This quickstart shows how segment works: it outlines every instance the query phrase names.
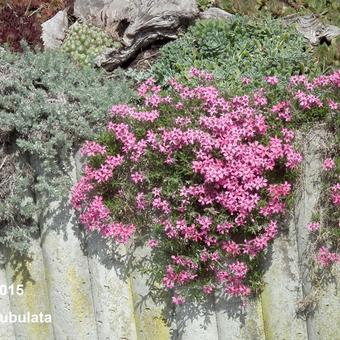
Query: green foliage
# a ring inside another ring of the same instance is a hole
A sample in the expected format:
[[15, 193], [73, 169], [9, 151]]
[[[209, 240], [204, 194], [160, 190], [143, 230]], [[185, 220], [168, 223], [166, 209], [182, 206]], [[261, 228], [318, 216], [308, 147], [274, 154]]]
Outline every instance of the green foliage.
[[[340, 1], [336, 0], [295, 0], [291, 1], [277, 0], [217, 0], [215, 5], [222, 9], [234, 14], [238, 14], [252, 16], [259, 16], [263, 14], [269, 14], [275, 17], [282, 17], [298, 13], [302, 15], [314, 13], [321, 15], [321, 20], [327, 23], [340, 27]], [[332, 46], [328, 46], [324, 44], [319, 48], [316, 49], [316, 54], [320, 59], [321, 62], [328, 66], [331, 66], [338, 69], [340, 60], [339, 51], [340, 49], [339, 42], [332, 42]]]
[[197, 0], [197, 4], [199, 9], [203, 11], [207, 9], [212, 6], [215, 2], [214, 0]]
[[335, 68], [335, 69], [340, 67], [340, 37], [338, 36], [337, 38], [333, 40], [329, 45], [325, 43], [317, 47], [317, 50], [316, 50], [319, 61], [323, 68], [331, 67]]
[[112, 47], [120, 47], [119, 43], [114, 43], [111, 37], [102, 30], [94, 26], [84, 24], [80, 24], [77, 22], [71, 26], [68, 33], [62, 48], [63, 51], [70, 55], [72, 59], [78, 63], [83, 65], [90, 66], [93, 62], [94, 58], [100, 54], [105, 48]]
[[290, 75], [302, 72], [314, 74], [317, 67], [306, 42], [299, 34], [282, 26], [275, 20], [269, 18], [259, 19], [251, 19], [243, 17], [236, 17], [231, 23], [224, 20], [209, 20], [199, 21], [190, 29], [188, 33], [178, 40], [168, 44], [161, 50], [161, 57], [152, 68], [151, 75], [155, 77], [164, 83], [170, 78], [175, 77], [187, 82], [187, 71], [190, 67], [194, 67], [212, 72], [219, 83], [221, 89], [238, 93], [242, 88], [241, 77], [246, 76], [253, 79], [253, 85], [257, 86], [265, 75], [276, 75], [283, 79], [287, 79]]
[[[35, 197], [60, 198], [67, 194], [70, 186], [69, 171], [70, 167], [69, 160], [71, 150], [86, 139], [101, 131], [109, 115], [108, 108], [114, 103], [127, 101], [133, 96], [125, 79], [106, 80], [104, 75], [90, 68], [81, 68], [70, 62], [66, 54], [53, 52], [34, 53], [27, 50], [22, 56], [4, 50], [0, 50], [0, 179], [0, 244], [14, 245], [16, 239], [26, 240], [26, 236], [36, 227], [35, 218], [45, 203], [41, 199], [38, 207]], [[15, 145], [15, 151], [10, 147]]]

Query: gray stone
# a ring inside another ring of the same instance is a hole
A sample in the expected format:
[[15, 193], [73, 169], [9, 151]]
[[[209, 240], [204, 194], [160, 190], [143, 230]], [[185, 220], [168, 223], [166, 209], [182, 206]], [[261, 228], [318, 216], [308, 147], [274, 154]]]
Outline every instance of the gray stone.
[[300, 267], [303, 286], [304, 300], [300, 302], [300, 306], [305, 308], [304, 312], [307, 317], [308, 336], [310, 340], [327, 339], [340, 339], [340, 328], [334, 325], [340, 325], [340, 313], [335, 313], [335, 311], [340, 310], [340, 292], [337, 282], [340, 282], [340, 267], [334, 264], [334, 276], [332, 281], [324, 283], [321, 287], [314, 287], [313, 279], [315, 276], [313, 262], [315, 255], [311, 250], [313, 241], [307, 228], [308, 223], [312, 222], [312, 218], [313, 212], [317, 210], [322, 188], [322, 156], [325, 150], [330, 146], [329, 141], [332, 140], [332, 136], [324, 130], [314, 130], [304, 136], [300, 136], [300, 139], [304, 141], [304, 157], [302, 178], [300, 192], [300, 198], [297, 205], [296, 214], [296, 223], [298, 234], [298, 243], [300, 259]]
[[94, 16], [97, 16], [103, 8], [106, 5], [111, 2], [113, 1], [110, 0], [75, 0], [74, 5], [74, 15], [79, 18], [83, 20], [86, 20]]
[[42, 24], [42, 34], [41, 38], [42, 38], [45, 49], [56, 49], [60, 47], [65, 37], [66, 31], [68, 27], [68, 23], [67, 10], [63, 10], [65, 11], [60, 11], [53, 17]]

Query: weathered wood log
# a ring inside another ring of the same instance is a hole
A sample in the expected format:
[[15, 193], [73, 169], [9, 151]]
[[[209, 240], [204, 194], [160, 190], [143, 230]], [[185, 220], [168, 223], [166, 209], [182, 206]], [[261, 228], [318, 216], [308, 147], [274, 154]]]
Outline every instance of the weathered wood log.
[[298, 32], [302, 34], [305, 38], [309, 40], [312, 45], [317, 45], [321, 43], [325, 40], [329, 42], [335, 38], [340, 34], [340, 28], [336, 26], [323, 23], [319, 18], [319, 16], [315, 14], [303, 16], [299, 16], [298, 14], [294, 14], [283, 18], [283, 22], [289, 25], [295, 25]]
[[114, 36], [114, 31], [116, 31], [116, 38], [120, 40], [125, 47], [119, 50], [107, 50], [95, 60], [96, 65], [100, 67], [104, 67], [107, 71], [111, 71], [129, 60], [134, 56], [142, 49], [157, 41], [164, 39], [175, 39], [180, 28], [188, 26], [196, 17], [199, 12], [195, 0], [140, 0], [121, 1], [115, 0], [108, 3], [100, 10], [96, 12], [87, 10], [76, 1], [75, 6], [75, 12], [79, 17], [89, 20], [96, 25], [104, 28]]

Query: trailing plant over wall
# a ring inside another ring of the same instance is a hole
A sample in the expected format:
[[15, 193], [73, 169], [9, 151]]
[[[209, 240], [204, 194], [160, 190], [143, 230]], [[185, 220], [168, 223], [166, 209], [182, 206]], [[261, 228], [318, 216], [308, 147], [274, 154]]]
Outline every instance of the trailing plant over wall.
[[241, 93], [243, 87], [241, 77], [252, 77], [252, 86], [258, 87], [265, 75], [278, 76], [287, 79], [293, 74], [308, 73], [315, 74], [318, 67], [304, 38], [291, 29], [284, 27], [277, 21], [269, 18], [257, 19], [236, 16], [232, 21], [220, 20], [200, 20], [181, 38], [164, 46], [161, 50], [161, 54], [159, 59], [152, 68], [149, 75], [159, 80], [164, 85], [168, 79], [175, 77], [181, 81], [187, 81], [187, 72], [192, 66], [212, 72], [219, 84], [219, 88], [233, 94]]
[[[67, 56], [62, 53], [52, 52], [34, 53], [26, 49], [23, 55], [17, 54], [4, 50], [0, 50], [0, 155], [0, 244], [13, 245], [16, 235], [27, 234], [33, 224], [33, 218], [39, 213], [37, 209], [43, 207], [44, 201], [39, 208], [34, 199], [34, 195], [41, 194], [52, 199], [62, 197], [68, 193], [69, 185], [69, 156], [79, 143], [101, 131], [108, 117], [108, 109], [112, 102], [128, 101], [133, 96], [125, 79], [107, 80], [101, 73], [91, 69], [82, 69], [71, 63]], [[32, 159], [38, 161], [42, 175], [36, 172]]]
[[134, 236], [137, 241], [150, 247], [152, 251], [149, 272], [154, 278], [155, 287], [161, 286], [172, 293], [174, 304], [181, 304], [188, 298], [199, 298], [220, 289], [232, 296], [247, 296], [261, 284], [259, 262], [272, 239], [276, 236], [285, 207], [293, 186], [296, 173], [302, 158], [294, 145], [294, 125], [304, 116], [317, 118], [327, 117], [337, 104], [340, 81], [340, 71], [308, 81], [305, 76], [293, 76], [288, 80], [270, 75], [261, 80], [260, 87], [254, 90], [251, 78], [243, 78], [243, 95], [222, 95], [216, 86], [219, 82], [209, 72], [192, 68], [188, 77], [193, 85], [187, 86], [174, 79], [170, 80], [170, 90], [164, 91], [151, 77], [139, 87], [140, 102], [138, 106], [114, 105], [105, 133], [84, 144], [81, 152], [88, 158], [83, 176], [73, 190], [71, 203], [79, 212], [81, 221], [90, 232], [97, 232], [119, 243], [128, 243]]

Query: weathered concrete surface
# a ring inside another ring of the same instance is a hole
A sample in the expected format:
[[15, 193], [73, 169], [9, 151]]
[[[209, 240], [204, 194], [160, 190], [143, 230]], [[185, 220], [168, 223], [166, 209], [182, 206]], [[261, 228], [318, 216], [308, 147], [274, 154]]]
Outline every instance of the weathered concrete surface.
[[177, 331], [178, 339], [183, 340], [193, 340], [191, 339], [200, 340], [219, 340], [217, 321], [214, 306], [214, 298], [210, 297], [205, 304], [189, 303], [184, 303], [183, 305], [179, 305], [176, 309]]
[[[9, 323], [1, 323], [1, 320], [0, 323], [0, 339], [13, 340], [15, 340], [15, 335], [13, 325]], [[8, 294], [2, 295], [0, 292], [0, 313], [3, 317], [7, 315], [11, 312], [10, 300]], [[7, 288], [7, 280], [5, 268], [3, 267], [1, 263], [1, 259], [2, 255], [0, 253], [0, 286], [6, 286]]]
[[309, 318], [311, 326], [311, 332], [309, 340], [317, 340], [321, 339], [340, 340], [340, 289], [339, 285], [340, 279], [340, 264], [334, 265], [333, 272], [333, 280], [323, 287], [322, 288], [322, 295], [318, 297], [317, 307], [314, 314], [312, 314]]
[[226, 339], [235, 340], [240, 339], [244, 340], [265, 339], [265, 335], [262, 314], [262, 307], [260, 299], [252, 299], [242, 308], [240, 299], [227, 299], [222, 297], [216, 300], [216, 314], [219, 338], [220, 339]]
[[[49, 300], [44, 267], [44, 262], [40, 245], [40, 239], [36, 236], [37, 238], [32, 240], [31, 245], [29, 250], [30, 254], [30, 258], [15, 256], [11, 256], [6, 266], [7, 278], [7, 287], [13, 286], [23, 285], [23, 296], [15, 293], [9, 295], [11, 308], [11, 312], [17, 316], [22, 315], [39, 315], [41, 312], [44, 316], [51, 315]], [[53, 323], [34, 323], [30, 322], [22, 323], [18, 322], [14, 324], [15, 339], [18, 340], [39, 340], [43, 338], [47, 340], [53, 339]]]
[[298, 263], [298, 256], [296, 227], [293, 219], [285, 226], [285, 230], [274, 241], [271, 248], [272, 253], [267, 254], [267, 263], [268, 269], [265, 273], [264, 279], [265, 283], [265, 287], [261, 297], [265, 334], [267, 340], [287, 340], [289, 339], [302, 340], [308, 339], [306, 323], [303, 319], [297, 318], [297, 304], [303, 296]]
[[[52, 315], [55, 335], [55, 339], [78, 339], [91, 340], [97, 338], [97, 328], [93, 303], [88, 261], [83, 250], [84, 245], [83, 236], [80, 231], [75, 215], [68, 201], [52, 201], [47, 208], [40, 220], [41, 232], [41, 239]], [[74, 182], [76, 181], [76, 172], [74, 159], [70, 158], [73, 166], [71, 176]], [[39, 201], [42, 197], [37, 197]]]
[[[147, 276], [142, 274], [136, 270], [131, 274], [131, 283], [133, 294], [136, 327], [138, 340], [167, 340], [171, 339], [171, 326], [169, 327], [164, 319], [163, 313], [164, 305], [160, 304], [156, 304], [150, 296], [150, 291], [147, 282]], [[142, 258], [149, 255], [149, 250], [145, 248], [137, 248], [134, 254], [138, 262]]]
[[[126, 279], [124, 273], [125, 251], [112, 253], [113, 249], [98, 235], [92, 234], [85, 240], [68, 202], [50, 202], [51, 212], [45, 212], [41, 219], [41, 235], [37, 235], [32, 244], [33, 260], [13, 258], [14, 262], [7, 264], [6, 271], [0, 268], [0, 284], [26, 283], [25, 296], [0, 297], [0, 313], [11, 310], [12, 313], [52, 313], [52, 325], [22, 324], [0, 326], [0, 339], [47, 340], [51, 339], [128, 340], [257, 340], [340, 340], [340, 293], [338, 284], [340, 280], [340, 267], [334, 267], [334, 280], [323, 287], [317, 309], [305, 321], [296, 314], [298, 304], [313, 288], [308, 275], [308, 245], [310, 241], [306, 226], [310, 220], [320, 194], [321, 148], [323, 131], [315, 131], [312, 135], [302, 136], [305, 145], [304, 156], [303, 177], [290, 222], [283, 226], [281, 235], [275, 240], [268, 254], [267, 269], [265, 276], [266, 285], [262, 296], [241, 310], [236, 300], [209, 300], [205, 305], [185, 304], [176, 308], [174, 318], [169, 325], [164, 319], [163, 304], [156, 304], [150, 297], [147, 276], [135, 271]], [[73, 165], [73, 179], [80, 175], [80, 156], [76, 153], [77, 165]], [[135, 255], [139, 259], [150, 254], [146, 248], [139, 248]], [[26, 264], [27, 272], [24, 266], [16, 267], [15, 263]]]
[[124, 273], [124, 266], [119, 262], [118, 257], [122, 256], [124, 258], [125, 249], [122, 247], [116, 250], [109, 246], [99, 234], [93, 234], [89, 239], [87, 243], [87, 247], [89, 255], [89, 266], [91, 277], [91, 283], [98, 334], [98, 339], [107, 339], [111, 340], [122, 339], [136, 340], [137, 336], [130, 280]]
[[324, 151], [330, 146], [329, 142], [333, 138], [324, 130], [321, 129], [312, 131], [305, 136], [301, 136], [304, 141], [304, 158], [300, 198], [297, 205], [295, 213], [296, 215], [295, 219], [298, 233], [298, 246], [300, 259], [300, 267], [303, 286], [304, 298], [313, 296], [316, 307], [315, 311], [311, 313], [307, 313], [307, 323], [309, 340], [327, 339], [340, 339], [340, 289], [337, 283], [340, 283], [340, 266], [334, 265], [333, 270], [334, 275], [328, 283], [324, 282], [322, 287], [313, 287], [314, 268], [312, 265], [312, 259], [316, 255], [310, 252], [311, 235], [307, 228], [308, 223], [312, 221], [313, 212], [317, 209], [320, 196], [322, 192], [322, 164]]
[[[294, 213], [294, 218], [297, 231], [297, 240], [299, 259], [300, 272], [303, 288], [303, 297], [305, 301], [311, 297], [313, 293], [311, 278], [311, 258], [314, 254], [310, 254], [311, 244], [312, 241], [307, 226], [312, 220], [312, 216], [317, 207], [321, 192], [322, 186], [321, 182], [322, 162], [320, 153], [322, 148], [323, 141], [327, 136], [326, 131], [321, 130], [314, 131], [306, 135], [300, 135], [299, 139], [304, 141], [303, 146], [303, 150], [304, 158], [302, 166], [302, 172], [300, 186], [297, 191], [296, 195], [298, 200]], [[317, 339], [314, 324], [310, 318], [307, 318], [307, 326], [309, 339]]]

